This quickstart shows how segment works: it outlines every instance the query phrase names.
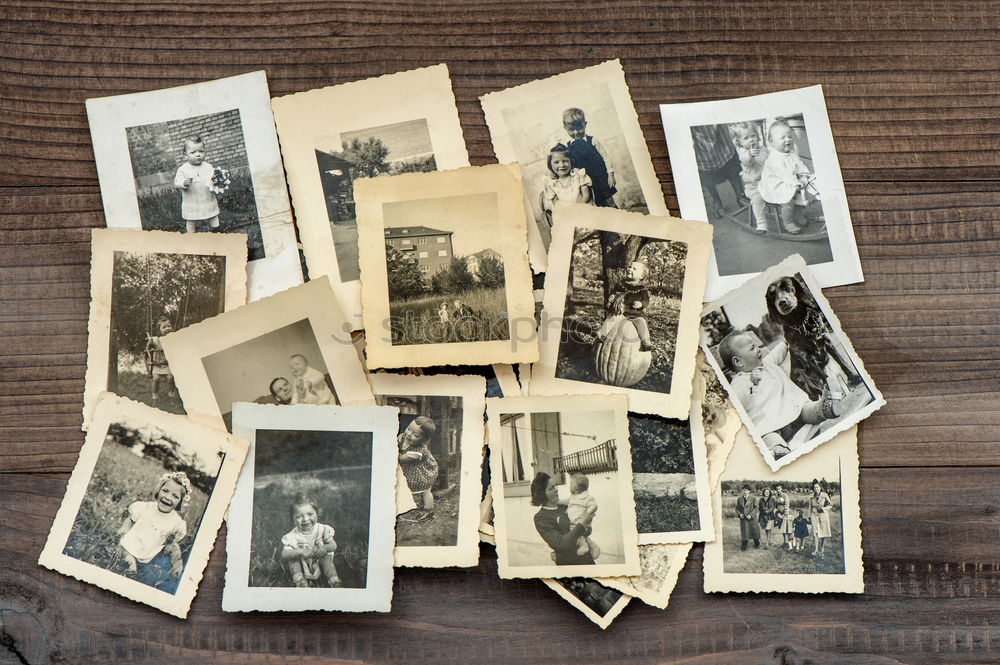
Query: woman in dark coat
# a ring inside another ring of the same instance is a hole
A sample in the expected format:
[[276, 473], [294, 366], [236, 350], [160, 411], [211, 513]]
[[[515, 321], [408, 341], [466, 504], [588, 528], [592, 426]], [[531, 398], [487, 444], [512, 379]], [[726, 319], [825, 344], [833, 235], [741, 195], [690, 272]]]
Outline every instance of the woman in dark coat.
[[534, 516], [534, 524], [539, 534], [553, 551], [553, 559], [557, 565], [594, 565], [595, 562], [589, 551], [581, 556], [576, 553], [579, 538], [585, 534], [591, 518], [582, 520], [577, 525], [570, 525], [566, 507], [558, 504], [558, 491], [554, 480], [547, 473], [539, 472], [531, 483], [531, 504], [541, 508]]

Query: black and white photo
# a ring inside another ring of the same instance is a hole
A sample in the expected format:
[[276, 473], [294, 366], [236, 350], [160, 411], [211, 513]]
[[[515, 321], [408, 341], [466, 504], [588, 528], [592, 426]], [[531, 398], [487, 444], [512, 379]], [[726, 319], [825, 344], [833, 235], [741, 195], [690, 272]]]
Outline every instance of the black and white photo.
[[443, 567], [448, 566], [474, 566], [478, 561], [478, 531], [481, 494], [480, 471], [483, 463], [484, 417], [487, 382], [483, 376], [411, 376], [376, 373], [371, 378], [377, 403], [399, 408], [399, 425], [396, 439], [398, 463], [416, 507], [397, 516], [395, 560], [397, 566]]
[[501, 163], [519, 162], [522, 172], [525, 194], [534, 221], [528, 233], [532, 267], [539, 273], [546, 269], [545, 253], [551, 242], [552, 212], [556, 201], [614, 208], [647, 214], [666, 215], [667, 211], [638, 122], [620, 63], [613, 60], [598, 65], [553, 76], [483, 96], [481, 100], [496, 154]]
[[388, 611], [392, 578], [392, 518], [394, 514], [395, 455], [393, 441], [397, 411], [389, 407], [280, 406], [245, 403], [234, 405], [234, 431], [252, 443], [246, 466], [241, 474], [230, 513], [227, 552], [229, 558], [222, 606], [227, 611], [324, 609], [350, 611]]
[[636, 598], [649, 605], [661, 609], [666, 609], [680, 572], [684, 566], [692, 547], [691, 543], [679, 544], [654, 544], [640, 545], [639, 550], [641, 573], [635, 576], [601, 578], [596, 580], [603, 585], [617, 590], [629, 596]]
[[84, 447], [39, 562], [43, 565], [183, 618], [194, 596], [246, 452], [246, 443], [187, 420], [105, 392], [98, 398]]
[[715, 539], [705, 547], [705, 591], [765, 591], [862, 593], [863, 587], [858, 482], [857, 428], [851, 428], [797, 463], [772, 472], [754, 449], [753, 440], [743, 431], [738, 435], [732, 454], [714, 496], [716, 514]]
[[303, 282], [293, 223], [264, 72], [251, 73], [173, 88], [87, 100], [87, 109], [108, 228], [174, 231], [192, 234], [235, 234], [244, 240], [247, 254], [248, 299], [253, 301]]
[[177, 233], [95, 229], [92, 233], [91, 290], [88, 360], [83, 427], [87, 427], [93, 402], [101, 391], [108, 391], [171, 413], [183, 414], [184, 410], [175, 385], [173, 373], [163, 351], [161, 337], [244, 304], [246, 296], [246, 249], [240, 237], [224, 235], [190, 235]]
[[356, 204], [354, 186], [356, 179], [467, 167], [469, 163], [447, 66], [443, 64], [308, 91], [273, 99], [274, 114], [306, 262], [311, 277], [328, 275], [340, 305], [354, 329], [362, 328]]
[[580, 577], [558, 579], [542, 579], [543, 582], [571, 605], [604, 630], [621, 612], [632, 598], [617, 589], [606, 586], [597, 580]]
[[824, 287], [858, 282], [863, 279], [845, 194], [821, 87], [817, 86], [744, 98], [683, 104], [660, 105], [683, 218], [704, 220], [713, 225], [713, 252], [706, 298], [713, 299], [794, 253], [802, 256]]
[[161, 341], [186, 411], [192, 419], [231, 431], [233, 405], [239, 401], [268, 405], [372, 405], [374, 401], [364, 368], [350, 337], [348, 324], [340, 314], [327, 279], [323, 277], [265, 299], [167, 335]]
[[540, 360], [531, 369], [531, 394], [608, 393], [623, 392], [629, 395], [631, 411], [685, 419], [689, 411], [697, 336], [697, 315], [701, 305], [711, 232], [706, 224], [579, 205], [558, 205], [555, 211], [556, 223], [546, 276], [539, 338]]
[[800, 256], [793, 256], [708, 306], [702, 311], [701, 346], [770, 467], [777, 470], [875, 412], [885, 403]]
[[525, 217], [517, 166], [492, 165], [437, 172], [368, 178], [357, 182], [359, 242], [368, 363], [372, 368], [530, 361], [536, 358], [530, 270], [525, 253]]
[[627, 399], [619, 394], [563, 397], [518, 397], [487, 400], [491, 472], [499, 569], [501, 578], [631, 575], [639, 572], [627, 417], [624, 411]]

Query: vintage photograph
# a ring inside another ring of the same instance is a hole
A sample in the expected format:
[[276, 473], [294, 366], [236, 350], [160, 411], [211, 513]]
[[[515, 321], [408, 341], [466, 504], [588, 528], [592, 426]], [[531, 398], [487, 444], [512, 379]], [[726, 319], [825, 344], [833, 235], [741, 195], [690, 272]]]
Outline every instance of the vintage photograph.
[[247, 235], [248, 260], [254, 261], [265, 257], [263, 241], [239, 110], [232, 110], [125, 128], [134, 179], [142, 229], [184, 232], [242, 233]]
[[693, 405], [698, 409], [690, 414], [695, 419], [681, 420], [629, 413], [629, 435], [632, 454], [633, 486], [640, 544], [701, 542], [712, 538], [710, 486], [707, 481], [707, 456], [701, 422], [697, 417], [700, 413], [700, 407]]
[[349, 326], [339, 312], [328, 282], [325, 277], [164, 336], [162, 344], [185, 409], [190, 417], [200, 422], [231, 431], [233, 403], [240, 402], [277, 405], [356, 405], [375, 404], [362, 363], [348, 335]]
[[244, 304], [246, 297], [246, 248], [240, 237], [224, 235], [190, 235], [175, 233], [92, 229], [91, 296], [83, 429], [87, 428], [94, 401], [99, 393], [105, 390], [171, 413], [183, 414], [184, 410], [160, 341], [167, 334]]
[[739, 434], [729, 463], [721, 478], [721, 486], [713, 498], [717, 512], [716, 539], [705, 548], [705, 591], [769, 591], [862, 593], [863, 589], [858, 492], [857, 428], [844, 432], [800, 462], [773, 473], [756, 452], [753, 443], [744, 431]]
[[711, 228], [706, 224], [577, 205], [558, 205], [555, 212], [556, 223], [545, 282], [539, 340], [540, 360], [531, 369], [531, 394], [610, 393], [623, 392], [630, 397], [630, 411], [674, 418], [688, 418], [697, 338], [697, 321], [704, 289], [705, 267], [710, 249]]
[[812, 269], [822, 287], [858, 282], [863, 280], [847, 203], [821, 87], [817, 86], [745, 98], [660, 106], [683, 218], [707, 220], [713, 227], [713, 253], [706, 298], [713, 299], [787, 257], [799, 253]]
[[535, 223], [529, 225], [528, 236], [532, 267], [539, 273], [546, 270], [545, 254], [551, 241], [553, 205], [557, 201], [621, 209], [645, 214], [668, 215], [619, 60], [611, 60], [598, 65], [561, 74], [489, 94], [480, 98], [496, 154], [500, 163], [520, 163], [526, 199]]
[[302, 272], [265, 75], [263, 71], [167, 89], [87, 100], [86, 104], [108, 227], [181, 232], [192, 234], [237, 234], [247, 243], [248, 299], [252, 301], [302, 283]]
[[183, 618], [194, 596], [246, 452], [246, 443], [187, 420], [105, 392], [98, 398], [84, 447], [42, 554], [40, 564]]
[[639, 576], [600, 578], [597, 582], [640, 600], [651, 606], [661, 609], [666, 609], [680, 572], [685, 564], [692, 546], [689, 542], [681, 544], [660, 544], [640, 545], [639, 550], [641, 572]]
[[743, 287], [704, 307], [701, 326], [702, 347], [770, 467], [775, 471], [870, 415], [884, 404], [884, 400], [867, 373], [818, 286], [814, 283], [801, 257], [793, 256], [746, 283]]
[[356, 182], [359, 199], [358, 221], [368, 365], [373, 368], [532, 361], [537, 358], [530, 273], [526, 258], [524, 210], [517, 166], [492, 165], [441, 172], [370, 178]]
[[302, 245], [310, 277], [329, 276], [339, 304], [355, 330], [362, 328], [360, 276], [354, 183], [355, 179], [460, 168], [469, 164], [447, 66], [443, 64], [274, 98], [274, 114]]
[[480, 477], [483, 456], [486, 380], [480, 376], [404, 376], [381, 373], [370, 376], [378, 404], [396, 407], [399, 411], [398, 432], [396, 439], [398, 463], [416, 508], [396, 516], [395, 566], [445, 567], [477, 565], [479, 553], [477, 536], [481, 495]]
[[725, 388], [719, 380], [712, 366], [706, 361], [703, 351], [699, 349], [697, 354], [693, 401], [699, 404], [707, 454], [709, 488], [718, 487], [718, 479], [728, 459], [738, 431], [742, 425], [739, 414], [729, 399]]
[[627, 418], [624, 410], [628, 400], [620, 394], [562, 397], [518, 397], [487, 400], [491, 473], [499, 572], [502, 578], [537, 577], [570, 577], [588, 573], [600, 577], [637, 574], [639, 570]]
[[632, 598], [616, 589], [605, 586], [597, 580], [579, 577], [559, 579], [542, 579], [543, 582], [571, 605], [600, 627], [605, 630], [621, 612]]
[[324, 408], [313, 405], [279, 406], [244, 403], [234, 406], [234, 432], [252, 442], [248, 462], [240, 477], [230, 514], [227, 547], [228, 562], [223, 600], [224, 611], [307, 610], [388, 611], [392, 578], [392, 528], [386, 529], [394, 513], [395, 456], [393, 441], [397, 411], [391, 408], [371, 407]]

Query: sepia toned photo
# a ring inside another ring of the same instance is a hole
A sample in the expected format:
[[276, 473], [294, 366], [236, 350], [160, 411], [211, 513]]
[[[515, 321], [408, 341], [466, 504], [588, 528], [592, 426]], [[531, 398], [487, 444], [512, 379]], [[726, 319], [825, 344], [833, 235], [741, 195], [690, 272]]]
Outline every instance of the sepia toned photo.
[[439, 65], [277, 97], [272, 103], [302, 245], [310, 277], [328, 276], [342, 310], [355, 330], [362, 328], [360, 271], [354, 181], [358, 179], [460, 168], [469, 164], [447, 65]]
[[327, 610], [354, 611], [388, 611], [392, 593], [392, 528], [386, 528], [395, 512], [395, 455], [393, 442], [397, 410], [379, 407], [334, 407], [302, 404], [288, 407], [241, 403], [234, 406], [234, 432], [252, 442], [247, 462], [241, 474], [228, 520], [226, 583], [223, 594], [224, 611]]
[[356, 405], [375, 404], [363, 366], [347, 332], [349, 328], [337, 308], [332, 291], [326, 278], [320, 278], [295, 288], [165, 336], [162, 343], [186, 411], [192, 419], [231, 431], [232, 407], [237, 401], [269, 405]]
[[246, 442], [192, 422], [182, 416], [169, 414], [106, 392], [98, 397], [84, 447], [38, 563], [184, 619], [196, 592], [247, 450]]
[[479, 509], [481, 497], [481, 470], [483, 458], [486, 380], [479, 376], [403, 376], [381, 373], [370, 376], [378, 404], [399, 408], [398, 434], [396, 438], [398, 464], [417, 508], [396, 516], [395, 566], [445, 567], [477, 565], [479, 556], [478, 541]]
[[527, 207], [535, 224], [529, 224], [528, 239], [531, 264], [535, 272], [546, 272], [546, 253], [551, 242], [553, 205], [557, 201], [621, 209], [645, 214], [668, 215], [619, 60], [611, 60], [595, 66], [556, 75], [480, 97], [496, 155], [501, 163], [520, 163]]
[[630, 575], [639, 573], [635, 510], [625, 397], [619, 394], [563, 397], [518, 397], [487, 400], [491, 480], [499, 573], [502, 578]]
[[713, 299], [794, 253], [801, 255], [824, 287], [863, 281], [844, 187], [820, 85], [745, 98], [682, 104], [661, 105], [661, 113], [676, 181], [682, 217], [708, 221], [713, 227], [713, 253], [706, 298]]
[[797, 254], [704, 308], [701, 326], [702, 348], [772, 471], [781, 468], [877, 411], [885, 402], [802, 260]]
[[540, 331], [540, 360], [531, 369], [531, 394], [622, 393], [629, 395], [631, 411], [675, 418], [688, 418], [697, 338], [697, 319], [702, 300], [711, 229], [706, 224], [575, 205], [559, 205], [555, 214], [556, 223], [546, 276]]
[[666, 609], [680, 572], [685, 564], [692, 545], [688, 543], [682, 544], [662, 544], [640, 545], [639, 550], [641, 572], [638, 576], [624, 577], [601, 578], [595, 581], [638, 599], [651, 606], [661, 609]]
[[238, 234], [246, 242], [249, 301], [255, 300], [303, 282], [292, 218], [264, 72], [253, 73], [167, 89], [87, 100], [87, 108], [108, 228], [155, 230], [200, 234], [205, 233]]
[[597, 580], [579, 577], [558, 579], [543, 579], [542, 582], [599, 627], [605, 629], [614, 621], [632, 598], [616, 589], [606, 586]]
[[718, 479], [726, 464], [738, 431], [742, 426], [739, 414], [733, 406], [724, 387], [705, 358], [703, 351], [699, 349], [697, 355], [693, 402], [699, 403], [707, 453], [709, 487], [713, 489], [718, 486]]
[[863, 593], [862, 559], [858, 487], [857, 429], [852, 428], [839, 434], [827, 444], [797, 463], [772, 472], [756, 452], [752, 441], [744, 430], [740, 433], [714, 499], [716, 514], [716, 539], [705, 547], [705, 591], [773, 591], [823, 593]]
[[242, 238], [226, 235], [190, 235], [173, 233], [102, 229], [92, 229], [91, 296], [83, 429], [87, 428], [96, 395], [105, 390], [171, 413], [183, 414], [184, 410], [160, 341], [167, 334], [244, 304], [246, 296], [246, 253]]
[[358, 213], [368, 365], [373, 368], [532, 361], [537, 358], [530, 273], [525, 254], [524, 216], [517, 167], [494, 165], [436, 173], [413, 174], [363, 180], [356, 183], [358, 193], [365, 193]]

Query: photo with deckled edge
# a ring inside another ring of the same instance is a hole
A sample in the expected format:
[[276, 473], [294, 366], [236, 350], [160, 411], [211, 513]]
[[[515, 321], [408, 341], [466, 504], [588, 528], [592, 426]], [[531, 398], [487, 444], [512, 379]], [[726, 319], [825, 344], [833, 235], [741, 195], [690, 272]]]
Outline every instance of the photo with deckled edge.
[[771, 469], [776, 471], [877, 411], [885, 402], [801, 257], [794, 255], [704, 308], [701, 318], [701, 347]]
[[619, 615], [632, 598], [614, 587], [607, 586], [600, 580], [578, 577], [572, 578], [559, 578], [541, 579], [542, 582], [603, 630], [607, 628]]
[[705, 299], [713, 300], [796, 252], [803, 256], [821, 286], [826, 287], [862, 282], [863, 274], [821, 85], [742, 98], [660, 105], [660, 109], [682, 217], [710, 222], [715, 230]]
[[596, 581], [606, 586], [616, 589], [625, 594], [634, 597], [651, 606], [661, 609], [666, 609], [680, 572], [686, 562], [688, 554], [693, 546], [689, 543], [682, 544], [665, 544], [639, 545], [641, 573], [637, 576], [625, 577], [599, 578]]
[[99, 395], [84, 445], [38, 561], [40, 565], [184, 619], [189, 611], [229, 503], [247, 451], [247, 441], [107, 392]]
[[327, 274], [342, 309], [355, 330], [362, 328], [360, 271], [358, 261], [356, 210], [353, 182], [358, 178], [465, 167], [469, 162], [447, 65], [438, 65], [276, 97], [272, 105], [305, 260], [312, 278]]
[[499, 574], [504, 578], [638, 575], [638, 535], [636, 531], [625, 395], [578, 395], [555, 397], [518, 397], [487, 400], [488, 434]]
[[165, 334], [246, 303], [245, 242], [233, 235], [213, 235], [102, 229], [91, 229], [91, 297], [88, 327], [88, 348], [82, 429], [87, 430], [96, 395], [106, 390], [172, 413], [185, 413], [158, 338]]

